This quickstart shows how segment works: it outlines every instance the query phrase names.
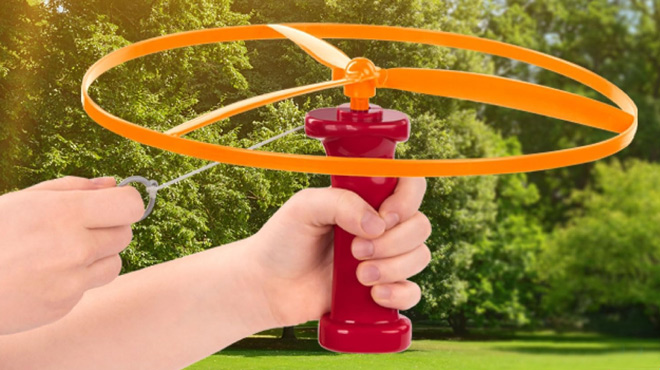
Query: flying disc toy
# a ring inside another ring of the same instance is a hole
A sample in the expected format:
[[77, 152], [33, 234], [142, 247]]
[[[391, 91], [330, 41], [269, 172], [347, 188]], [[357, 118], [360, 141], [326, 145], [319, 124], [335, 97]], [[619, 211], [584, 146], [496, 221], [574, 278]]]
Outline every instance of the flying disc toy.
[[[136, 181], [146, 184], [151, 199], [145, 218], [153, 207], [158, 190], [221, 163], [271, 169], [332, 175], [332, 186], [356, 192], [376, 209], [394, 191], [399, 177], [426, 177], [501, 174], [544, 170], [590, 162], [614, 154], [629, 145], [637, 129], [637, 107], [625, 93], [607, 80], [575, 64], [535, 51], [496, 41], [440, 31], [373, 25], [292, 23], [277, 25], [254, 25], [200, 30], [167, 35], [139, 42], [112, 52], [95, 63], [84, 76], [82, 87], [82, 100], [85, 111], [98, 124], [124, 137], [158, 148], [216, 162], [160, 186], [156, 182], [139, 177], [127, 178], [121, 185]], [[99, 76], [122, 63], [157, 52], [196, 45], [244, 40], [270, 40], [287, 38], [332, 71], [331, 80], [265, 94], [227, 105], [163, 132], [155, 131], [124, 120], [105, 111], [90, 98], [87, 90]], [[418, 160], [394, 159], [395, 145], [409, 138], [410, 120], [405, 113], [368, 103], [378, 89], [393, 89], [490, 104], [533, 113], [596, 128], [614, 133], [613, 137], [598, 143], [570, 149], [516, 156], [450, 160], [442, 159]], [[356, 275], [357, 261], [351, 254], [350, 246], [354, 236], [335, 225], [333, 282], [331, 311], [319, 320], [319, 342], [326, 349], [341, 352], [378, 353], [402, 351], [411, 344], [411, 321], [396, 310], [381, 307], [372, 300], [369, 287], [359, 284]], [[615, 106], [571, 93], [526, 82], [484, 74], [437, 69], [399, 68], [381, 69], [364, 57], [350, 58], [323, 38], [420, 43], [475, 51], [508, 58], [540, 67], [568, 77], [591, 88], [610, 100]], [[303, 127], [296, 128], [247, 149], [223, 146], [183, 138], [190, 132], [234, 115], [291, 97], [341, 86], [351, 102], [337, 107], [316, 109], [307, 113], [304, 124], [306, 134], [321, 141], [328, 156], [314, 156], [251, 150]]]

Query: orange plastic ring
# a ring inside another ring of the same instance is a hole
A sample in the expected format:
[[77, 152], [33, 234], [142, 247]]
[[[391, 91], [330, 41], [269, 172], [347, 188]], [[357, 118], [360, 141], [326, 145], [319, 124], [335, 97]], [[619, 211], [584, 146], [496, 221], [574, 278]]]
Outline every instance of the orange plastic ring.
[[[456, 176], [498, 174], [536, 171], [590, 162], [614, 154], [629, 145], [637, 129], [637, 109], [630, 97], [612, 83], [594, 73], [574, 64], [533, 50], [482, 38], [438, 31], [386, 26], [336, 24], [292, 23], [287, 25], [320, 38], [375, 40], [418, 43], [470, 50], [508, 58], [534, 65], [568, 77], [597, 91], [617, 105], [620, 109], [580, 96], [549, 88], [499, 77], [463, 72], [446, 71], [446, 78], [433, 83], [446, 83], [442, 96], [485, 102], [566, 120], [615, 132], [616, 136], [595, 144], [574, 148], [526, 155], [492, 158], [445, 160], [423, 160], [352, 158], [300, 155], [249, 150], [223, 146], [186, 139], [145, 128], [116, 117], [99, 107], [88, 95], [88, 88], [103, 73], [127, 61], [158, 52], [183, 47], [229, 41], [281, 39], [285, 37], [264, 24], [192, 31], [168, 35], [142, 41], [112, 52], [94, 64], [85, 75], [82, 86], [82, 100], [84, 108], [91, 118], [104, 127], [124, 137], [158, 148], [203, 159], [238, 165], [281, 170], [338, 175], [384, 177], [410, 177]], [[423, 92], [424, 85], [434, 81], [420, 81], [415, 88]], [[597, 108], [599, 113], [590, 118], [590, 112]], [[571, 104], [567, 105], [567, 97], [572, 97]]]

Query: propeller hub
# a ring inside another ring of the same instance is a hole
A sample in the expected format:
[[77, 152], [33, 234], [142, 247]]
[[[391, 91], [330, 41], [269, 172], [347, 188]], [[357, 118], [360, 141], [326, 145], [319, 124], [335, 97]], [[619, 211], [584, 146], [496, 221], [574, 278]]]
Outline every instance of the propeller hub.
[[344, 86], [344, 94], [351, 98], [351, 110], [364, 111], [369, 109], [369, 98], [375, 96], [376, 90], [376, 85], [380, 75], [380, 68], [376, 67], [372, 61], [363, 57], [356, 57], [348, 63], [344, 71], [345, 77], [358, 82]]
[[362, 57], [356, 57], [349, 62], [345, 69], [347, 77], [355, 79], [362, 79], [370, 77], [376, 77], [378, 73], [378, 69], [372, 61], [366, 58]]

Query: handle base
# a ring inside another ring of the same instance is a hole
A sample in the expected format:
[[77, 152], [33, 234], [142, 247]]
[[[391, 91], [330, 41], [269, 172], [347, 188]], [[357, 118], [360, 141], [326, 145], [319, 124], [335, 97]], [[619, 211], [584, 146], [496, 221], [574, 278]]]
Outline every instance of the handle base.
[[319, 323], [319, 342], [322, 347], [331, 351], [345, 353], [385, 353], [400, 352], [405, 350], [411, 345], [412, 329], [411, 321], [406, 316], [399, 314], [397, 320], [389, 322], [373, 323], [351, 323], [344, 321], [336, 321], [331, 319], [329, 314], [324, 314]]

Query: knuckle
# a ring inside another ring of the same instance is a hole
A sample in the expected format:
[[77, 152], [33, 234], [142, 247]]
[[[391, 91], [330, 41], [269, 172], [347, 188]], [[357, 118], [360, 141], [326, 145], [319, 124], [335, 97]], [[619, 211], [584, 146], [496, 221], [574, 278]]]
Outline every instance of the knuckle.
[[420, 249], [421, 249], [422, 257], [423, 262], [424, 260], [424, 267], [426, 266], [431, 262], [432, 258], [432, 254], [430, 250], [426, 244], [423, 244]]
[[418, 284], [412, 282], [411, 281], [409, 285], [410, 295], [410, 302], [409, 300], [407, 307], [404, 309], [409, 309], [415, 306], [421, 299], [421, 289]]
[[302, 200], [305, 200], [313, 196], [313, 193], [317, 190], [314, 188], [305, 188], [301, 190], [294, 194], [294, 198]]
[[49, 180], [41, 183], [40, 185], [45, 185], [47, 189], [55, 186], [56, 188], [67, 189], [73, 189], [77, 187], [81, 178], [73, 176], [65, 176], [63, 177]]
[[350, 224], [358, 222], [358, 224], [362, 214], [359, 210], [361, 199], [358, 195], [348, 190], [340, 189], [334, 189], [339, 192], [335, 200], [336, 218], [335, 223], [343, 223]]
[[421, 298], [421, 288], [418, 284], [414, 282], [410, 282], [410, 284], [412, 291], [413, 295], [416, 299], [416, 303], [417, 301], [418, 303]]
[[309, 205], [311, 200], [314, 197], [317, 190], [316, 188], [305, 188], [295, 193], [280, 209], [286, 214], [297, 215], [307, 215], [309, 212]]
[[372, 259], [377, 259], [385, 257], [391, 252], [390, 245], [387, 240], [381, 237], [374, 239], [370, 240], [373, 246], [373, 254], [367, 258]]
[[345, 209], [350, 208], [350, 204], [351, 204], [353, 200], [352, 197], [353, 193], [347, 190], [339, 190], [339, 193], [336, 199], [336, 208], [339, 209]]
[[392, 289], [392, 299], [400, 303], [399, 310], [406, 310], [410, 309], [416, 305], [421, 299], [421, 291], [419, 287], [416, 283], [408, 281], [404, 282], [396, 285], [396, 288]]
[[314, 197], [317, 190], [318, 189], [312, 188], [306, 188], [301, 190], [294, 194], [293, 199], [295, 204], [298, 205], [303, 205], [307, 203], [308, 201]]
[[291, 198], [290, 201], [286, 203], [287, 206], [293, 208], [297, 210], [303, 207], [308, 204], [309, 200], [312, 199], [317, 189], [313, 188], [305, 188], [295, 193]]
[[432, 225], [428, 217], [422, 213], [418, 211], [418, 216], [420, 224], [420, 228], [426, 239], [431, 236], [432, 230]]
[[427, 189], [427, 179], [424, 177], [420, 177], [416, 178], [419, 183], [420, 183], [420, 187], [423, 193], [425, 193]]
[[72, 187], [76, 185], [76, 184], [81, 178], [73, 176], [66, 176], [62, 178], [61, 177], [60, 181], [62, 184], [68, 187]]

